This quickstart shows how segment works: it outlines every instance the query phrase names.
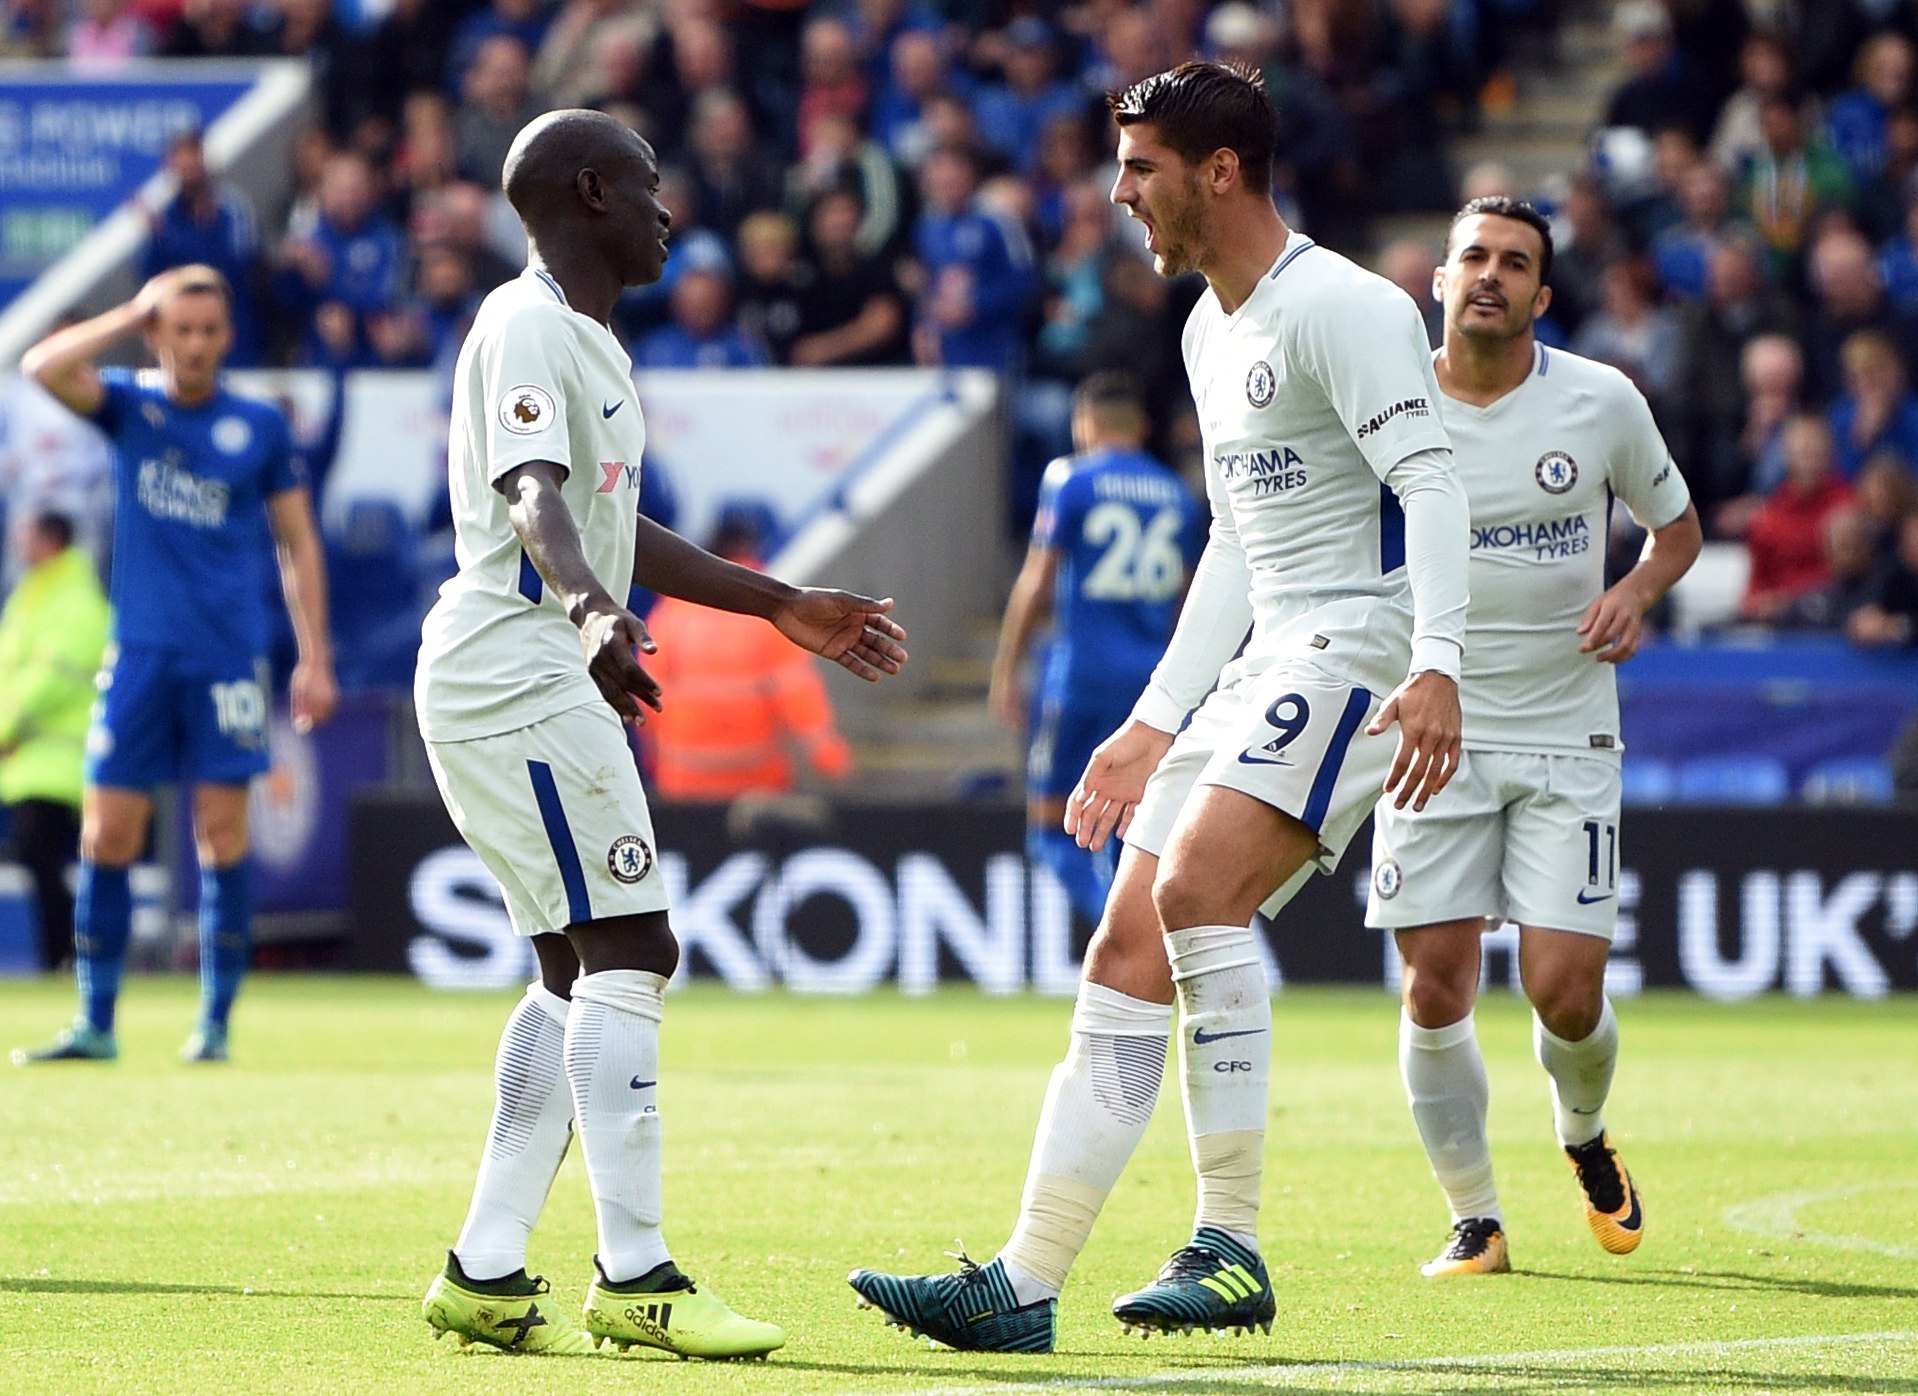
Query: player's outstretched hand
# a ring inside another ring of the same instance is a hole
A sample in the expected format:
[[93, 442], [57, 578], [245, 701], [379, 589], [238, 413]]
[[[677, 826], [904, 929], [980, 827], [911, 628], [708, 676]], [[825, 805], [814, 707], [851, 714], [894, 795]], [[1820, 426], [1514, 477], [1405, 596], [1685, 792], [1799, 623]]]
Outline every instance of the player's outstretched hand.
[[1577, 631], [1581, 638], [1580, 653], [1595, 653], [1598, 662], [1619, 664], [1633, 657], [1643, 639], [1643, 616], [1648, 607], [1639, 591], [1631, 585], [1628, 578], [1608, 589], [1588, 607]]
[[328, 722], [338, 706], [339, 692], [336, 676], [328, 663], [303, 662], [297, 663], [290, 678], [289, 693], [295, 730], [303, 735]]
[[892, 598], [874, 599], [843, 591], [799, 587], [788, 602], [775, 611], [770, 619], [779, 631], [800, 647], [833, 661], [868, 683], [899, 673], [909, 657], [902, 644], [907, 632], [887, 615], [895, 603]]
[[1396, 722], [1401, 730], [1393, 762], [1383, 788], [1386, 793], [1394, 796], [1394, 808], [1403, 809], [1410, 800], [1415, 810], [1423, 810], [1429, 800], [1447, 785], [1458, 768], [1461, 751], [1462, 722], [1456, 680], [1435, 671], [1425, 671], [1407, 678], [1387, 699], [1366, 732], [1371, 735], [1380, 735]]
[[1063, 828], [1083, 848], [1097, 852], [1114, 833], [1123, 839], [1148, 780], [1173, 742], [1173, 736], [1133, 719], [1097, 747], [1067, 802]]
[[644, 725], [646, 706], [658, 712], [662, 707], [660, 684], [640, 666], [633, 652], [655, 653], [657, 646], [638, 617], [615, 603], [607, 600], [589, 611], [580, 625], [581, 640], [589, 673], [605, 699], [623, 719]]

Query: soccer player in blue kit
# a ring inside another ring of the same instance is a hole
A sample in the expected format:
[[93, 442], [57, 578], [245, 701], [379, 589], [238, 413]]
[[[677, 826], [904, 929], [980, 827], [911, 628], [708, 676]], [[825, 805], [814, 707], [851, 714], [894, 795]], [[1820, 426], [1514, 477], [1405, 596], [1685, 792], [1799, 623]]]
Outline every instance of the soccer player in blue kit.
[[[46, 1048], [14, 1052], [15, 1064], [115, 1058], [114, 1013], [131, 924], [130, 866], [146, 844], [154, 787], [176, 779], [191, 784], [196, 848], [200, 868], [201, 1017], [181, 1054], [189, 1062], [226, 1059], [228, 1017], [252, 948], [247, 815], [248, 782], [268, 769], [266, 530], [270, 523], [299, 655], [290, 683], [295, 723], [303, 730], [329, 719], [338, 700], [328, 635], [323, 557], [309, 493], [280, 410], [226, 390], [219, 369], [233, 341], [230, 289], [217, 270], [196, 264], [160, 274], [126, 304], [45, 338], [22, 358], [22, 370], [71, 410], [97, 424], [114, 442], [117, 495], [110, 597], [114, 627], [89, 737], [75, 930], [81, 1016]], [[95, 369], [93, 358], [135, 332], [144, 332], [158, 370]]]
[[[1091, 374], [1074, 391], [1072, 425], [1077, 454], [1054, 461], [1045, 474], [1027, 558], [1007, 602], [992, 678], [989, 703], [998, 719], [1014, 729], [1032, 723], [1028, 754], [1028, 855], [1055, 875], [1082, 918], [1097, 923], [1113, 878], [1114, 845], [1097, 853], [1082, 848], [1063, 828], [1066, 798], [1100, 741], [1125, 723], [1169, 640], [1188, 578], [1204, 547], [1207, 516], [1176, 474], [1143, 449], [1149, 423], [1139, 383], [1128, 373], [1108, 371]], [[1049, 606], [1053, 624], [1034, 703], [1020, 692], [1019, 669]]]

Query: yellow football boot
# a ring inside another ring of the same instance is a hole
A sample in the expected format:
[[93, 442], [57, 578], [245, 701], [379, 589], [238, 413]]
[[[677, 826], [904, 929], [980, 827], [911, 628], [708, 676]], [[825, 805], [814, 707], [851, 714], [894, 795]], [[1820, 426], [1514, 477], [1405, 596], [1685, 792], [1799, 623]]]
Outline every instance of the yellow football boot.
[[784, 1345], [787, 1336], [778, 1326], [740, 1316], [714, 1295], [687, 1278], [669, 1261], [633, 1281], [614, 1283], [607, 1279], [595, 1260], [596, 1277], [587, 1291], [583, 1322], [590, 1337], [616, 1345], [622, 1352], [634, 1346], [652, 1347], [684, 1358], [721, 1359], [761, 1358]]
[[1644, 1236], [1644, 1217], [1640, 1196], [1628, 1173], [1604, 1134], [1584, 1145], [1566, 1147], [1565, 1151], [1574, 1169], [1582, 1191], [1587, 1222], [1600, 1245], [1611, 1254], [1626, 1254], [1636, 1249]]
[[1450, 1241], [1438, 1256], [1421, 1266], [1421, 1273], [1427, 1277], [1443, 1277], [1459, 1275], [1509, 1273], [1511, 1269], [1506, 1238], [1497, 1218], [1466, 1218], [1455, 1223]]
[[523, 1269], [496, 1281], [473, 1281], [464, 1274], [456, 1257], [449, 1251], [446, 1269], [434, 1279], [423, 1301], [422, 1312], [436, 1339], [451, 1333], [462, 1347], [481, 1342], [509, 1353], [543, 1355], [590, 1355], [597, 1351], [597, 1343], [585, 1333], [556, 1321], [560, 1310], [547, 1298], [550, 1288], [543, 1277], [529, 1277]]

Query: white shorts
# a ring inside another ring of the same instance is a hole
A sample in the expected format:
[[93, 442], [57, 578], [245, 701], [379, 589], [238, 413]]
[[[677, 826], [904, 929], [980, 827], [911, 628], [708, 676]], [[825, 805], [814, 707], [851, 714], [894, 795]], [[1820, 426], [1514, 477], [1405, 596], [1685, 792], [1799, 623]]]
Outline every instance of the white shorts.
[[1366, 920], [1371, 926], [1396, 929], [1478, 917], [1613, 938], [1617, 912], [1618, 834], [1621, 779], [1617, 760], [1574, 755], [1471, 750], [1451, 783], [1420, 812], [1380, 803], [1374, 832], [1373, 873]]
[[647, 801], [619, 718], [598, 701], [560, 712], [527, 727], [495, 736], [452, 742], [427, 742], [429, 762], [446, 807], [460, 833], [500, 884], [514, 931], [523, 936], [557, 932], [577, 922], [665, 910], [668, 902]]
[[1214, 691], [1195, 712], [1150, 779], [1126, 835], [1126, 843], [1158, 856], [1164, 851], [1193, 790], [1201, 785], [1230, 787], [1298, 819], [1319, 836], [1320, 853], [1260, 906], [1269, 917], [1284, 905], [1314, 871], [1331, 872], [1378, 797], [1396, 749], [1397, 731], [1369, 737], [1364, 730], [1379, 708], [1382, 697], [1303, 660], [1289, 660]]

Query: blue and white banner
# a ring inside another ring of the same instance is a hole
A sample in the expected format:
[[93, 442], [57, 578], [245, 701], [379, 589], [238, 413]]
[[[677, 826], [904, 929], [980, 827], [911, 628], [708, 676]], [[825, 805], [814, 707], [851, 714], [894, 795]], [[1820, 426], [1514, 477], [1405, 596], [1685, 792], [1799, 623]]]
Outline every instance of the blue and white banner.
[[77, 244], [161, 168], [168, 141], [183, 128], [206, 128], [233, 107], [254, 85], [255, 73], [245, 65], [167, 65], [165, 79], [144, 65], [123, 76], [72, 77], [62, 64], [0, 63], [0, 307]]

